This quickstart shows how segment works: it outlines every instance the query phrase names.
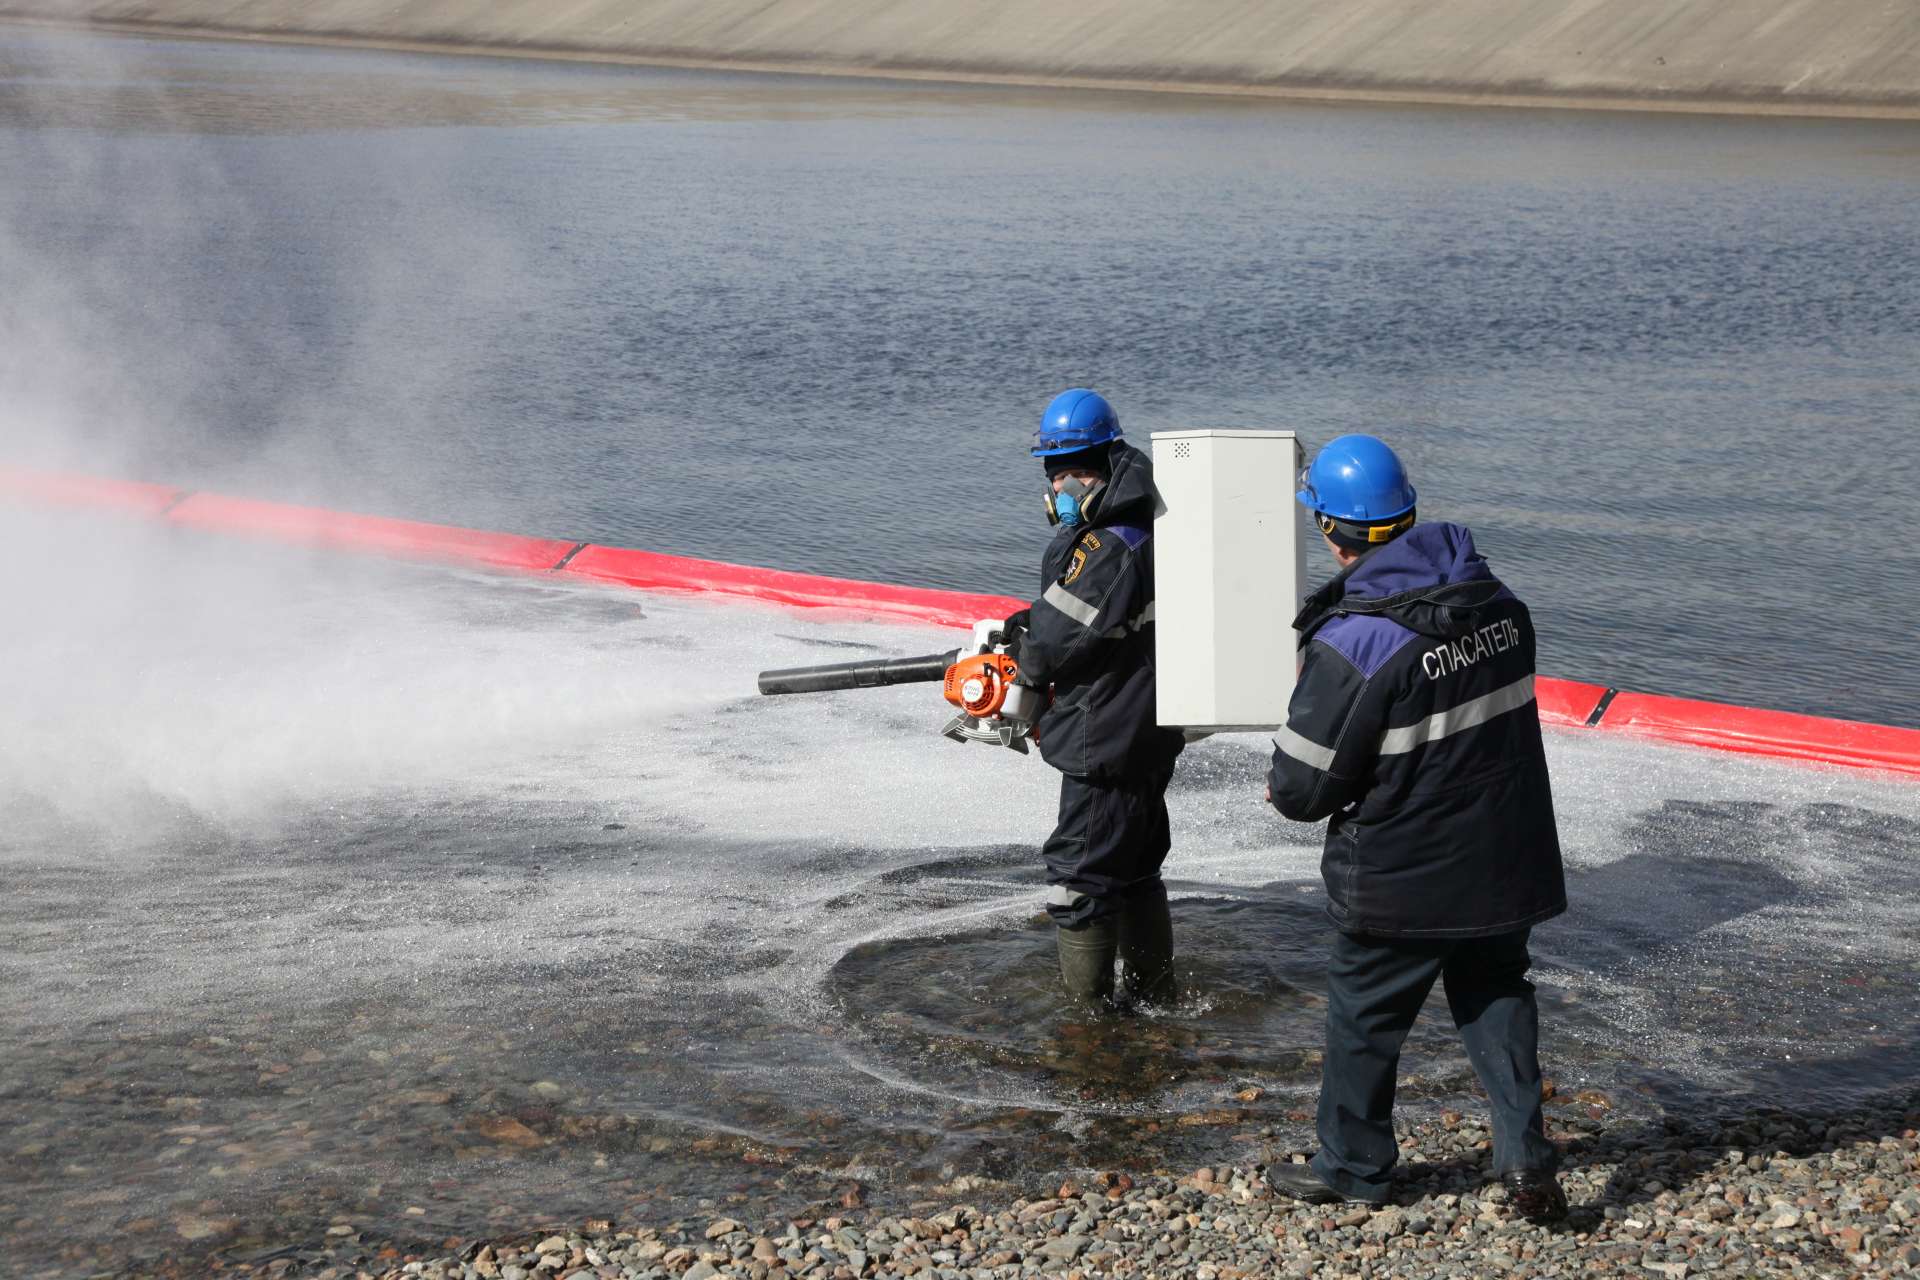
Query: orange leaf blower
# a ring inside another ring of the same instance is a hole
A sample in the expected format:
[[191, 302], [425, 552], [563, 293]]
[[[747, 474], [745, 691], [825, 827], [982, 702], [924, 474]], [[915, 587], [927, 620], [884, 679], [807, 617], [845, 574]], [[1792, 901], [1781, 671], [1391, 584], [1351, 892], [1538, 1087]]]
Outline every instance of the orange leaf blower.
[[1005, 746], [1026, 754], [1033, 723], [1044, 706], [1044, 694], [1039, 690], [1016, 683], [1018, 663], [1008, 651], [1011, 641], [1001, 620], [984, 620], [974, 624], [971, 646], [940, 654], [823, 665], [762, 672], [757, 679], [760, 693], [770, 695], [872, 687], [904, 683], [942, 681], [944, 697], [960, 711], [944, 727], [941, 733], [960, 742], [973, 741]]

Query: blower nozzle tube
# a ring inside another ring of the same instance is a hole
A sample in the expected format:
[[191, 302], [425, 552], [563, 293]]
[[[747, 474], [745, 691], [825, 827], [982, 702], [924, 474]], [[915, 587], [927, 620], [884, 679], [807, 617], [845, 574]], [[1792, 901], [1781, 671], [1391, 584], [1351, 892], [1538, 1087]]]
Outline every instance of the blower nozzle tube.
[[759, 692], [764, 695], [774, 695], [875, 687], [898, 684], [943, 681], [948, 668], [960, 657], [958, 649], [943, 653], [912, 657], [837, 663], [762, 672], [758, 677]]

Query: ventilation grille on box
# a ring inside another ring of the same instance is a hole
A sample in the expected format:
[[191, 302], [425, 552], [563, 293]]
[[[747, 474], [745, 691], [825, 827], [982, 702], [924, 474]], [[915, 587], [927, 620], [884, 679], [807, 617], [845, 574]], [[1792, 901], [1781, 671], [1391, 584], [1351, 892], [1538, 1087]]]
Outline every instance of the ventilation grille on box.
[[1187, 458], [1190, 454], [1190, 443], [1183, 441], [1176, 441], [1174, 444], [1174, 458]]

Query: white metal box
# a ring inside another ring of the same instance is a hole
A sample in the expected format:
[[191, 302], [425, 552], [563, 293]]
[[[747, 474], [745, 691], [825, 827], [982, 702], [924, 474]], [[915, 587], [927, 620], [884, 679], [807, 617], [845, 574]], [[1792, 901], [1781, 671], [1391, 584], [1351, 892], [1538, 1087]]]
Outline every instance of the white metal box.
[[1305, 584], [1306, 525], [1295, 496], [1302, 448], [1291, 430], [1203, 429], [1152, 433], [1153, 476], [1165, 506], [1154, 525], [1157, 719], [1164, 726], [1211, 730], [1268, 729], [1284, 724], [1296, 673], [1294, 621]]

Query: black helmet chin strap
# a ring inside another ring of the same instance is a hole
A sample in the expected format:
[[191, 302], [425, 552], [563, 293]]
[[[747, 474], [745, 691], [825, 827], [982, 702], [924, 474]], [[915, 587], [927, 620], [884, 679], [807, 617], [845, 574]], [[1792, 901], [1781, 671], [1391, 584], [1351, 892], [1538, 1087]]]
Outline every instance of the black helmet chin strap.
[[1317, 528], [1337, 545], [1349, 551], [1363, 551], [1390, 541], [1414, 525], [1417, 511], [1411, 509], [1402, 515], [1384, 523], [1359, 523], [1339, 519], [1317, 511], [1313, 514]]

